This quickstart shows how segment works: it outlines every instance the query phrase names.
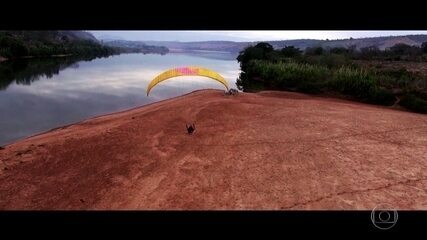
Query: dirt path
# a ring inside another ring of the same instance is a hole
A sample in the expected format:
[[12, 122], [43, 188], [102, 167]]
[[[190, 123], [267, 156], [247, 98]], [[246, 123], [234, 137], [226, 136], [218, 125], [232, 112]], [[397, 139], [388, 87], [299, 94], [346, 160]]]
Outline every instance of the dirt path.
[[[314, 97], [297, 93], [277, 92], [264, 92], [256, 94], [241, 94], [237, 96], [224, 96], [221, 91], [210, 90], [195, 92], [186, 96], [119, 113], [96, 118], [38, 135], [5, 147], [0, 152], [0, 209], [372, 209], [379, 204], [388, 203], [399, 209], [427, 209], [427, 116], [341, 100]], [[186, 135], [185, 122], [195, 119], [197, 130], [193, 136]]]

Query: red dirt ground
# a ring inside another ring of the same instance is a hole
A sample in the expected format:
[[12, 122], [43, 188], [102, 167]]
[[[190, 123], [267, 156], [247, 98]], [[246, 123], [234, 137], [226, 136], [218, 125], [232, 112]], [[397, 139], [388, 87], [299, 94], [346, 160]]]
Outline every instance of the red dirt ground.
[[[427, 115], [418, 114], [335, 99], [315, 97], [297, 93], [281, 92], [242, 93], [236, 96], [224, 96], [222, 91], [205, 90], [131, 110], [95, 118], [29, 138], [7, 146], [0, 153], [0, 209], [371, 209], [380, 204], [389, 204], [398, 209], [427, 209]], [[193, 136], [186, 135], [185, 122], [196, 121], [197, 130]]]

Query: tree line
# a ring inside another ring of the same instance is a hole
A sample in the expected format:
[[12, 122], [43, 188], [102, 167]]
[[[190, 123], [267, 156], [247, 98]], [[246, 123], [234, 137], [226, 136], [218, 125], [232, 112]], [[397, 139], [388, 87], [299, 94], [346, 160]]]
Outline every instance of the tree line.
[[71, 41], [66, 39], [61, 39], [61, 41], [50, 41], [46, 40], [32, 41], [31, 40], [27, 41], [18, 37], [5, 33], [0, 33], [0, 56], [10, 59], [20, 58], [28, 56], [37, 57], [44, 57], [56, 55], [75, 55], [86, 56], [93, 55], [102, 56], [116, 54], [117, 50], [113, 48], [105, 46], [90, 40], [75, 40]]
[[261, 42], [240, 52], [237, 58], [241, 68], [241, 72], [236, 83], [239, 89], [248, 92], [254, 92], [262, 90], [278, 90], [295, 91], [316, 94], [325, 94], [350, 98], [358, 101], [389, 106], [398, 105], [417, 112], [427, 113], [427, 75], [411, 72], [401, 68], [396, 69], [368, 68], [359, 65], [356, 60], [382, 60], [399, 61], [413, 59], [421, 62], [427, 51], [427, 43], [423, 43], [420, 47], [398, 44], [388, 49], [382, 51], [376, 48], [360, 49], [352, 48], [328, 48], [316, 47], [308, 48], [303, 51], [292, 46], [288, 46], [281, 49], [274, 49], [270, 44]]

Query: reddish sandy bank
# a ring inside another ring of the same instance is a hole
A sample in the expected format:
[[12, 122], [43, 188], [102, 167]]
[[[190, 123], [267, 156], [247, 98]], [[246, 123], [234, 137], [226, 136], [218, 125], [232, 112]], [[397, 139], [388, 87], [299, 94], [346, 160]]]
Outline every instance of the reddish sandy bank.
[[[99, 117], [29, 138], [7, 146], [0, 151], [0, 209], [372, 209], [377, 205], [387, 203], [398, 209], [427, 209], [427, 115], [418, 114], [346, 101], [285, 92], [264, 92], [256, 94], [242, 93], [236, 96], [224, 96], [222, 91], [207, 90], [123, 112]], [[193, 136], [186, 135], [185, 122], [196, 121], [196, 132]]]

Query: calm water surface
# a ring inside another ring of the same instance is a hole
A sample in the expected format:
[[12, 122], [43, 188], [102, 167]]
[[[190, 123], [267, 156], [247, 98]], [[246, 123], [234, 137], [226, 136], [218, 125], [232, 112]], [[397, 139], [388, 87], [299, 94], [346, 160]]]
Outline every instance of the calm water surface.
[[149, 81], [161, 72], [174, 67], [193, 65], [209, 68], [218, 72], [228, 81], [230, 87], [236, 88], [235, 83], [239, 73], [239, 66], [234, 56], [222, 53], [188, 54], [168, 54], [164, 55], [146, 54], [126, 54], [104, 58], [100, 58], [89, 61], [82, 61], [63, 59], [30, 60], [18, 62], [0, 63], [0, 146], [4, 145], [34, 134], [99, 115], [120, 111], [177, 96], [199, 89], [209, 88], [224, 89], [223, 85], [215, 81], [202, 77], [181, 77], [163, 82], [154, 88], [147, 97], [145, 91]]

